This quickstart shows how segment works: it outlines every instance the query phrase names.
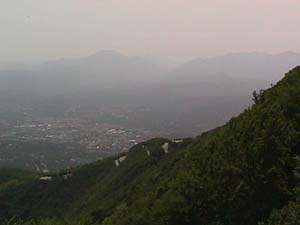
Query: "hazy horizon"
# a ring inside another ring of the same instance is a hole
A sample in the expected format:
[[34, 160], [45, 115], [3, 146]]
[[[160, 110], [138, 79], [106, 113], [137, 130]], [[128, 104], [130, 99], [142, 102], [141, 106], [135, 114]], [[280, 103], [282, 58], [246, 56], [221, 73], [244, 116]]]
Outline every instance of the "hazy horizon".
[[45, 61], [63, 58], [81, 57], [92, 54], [98, 50], [113, 49], [125, 55], [154, 56], [182, 62], [195, 58], [202, 57], [206, 58], [233, 52], [259, 52], [278, 53], [288, 51], [300, 52], [300, 45], [296, 46], [293, 44], [298, 42], [300, 35], [297, 22], [300, 18], [300, 3], [294, 0], [252, 1], [229, 0], [225, 1], [198, 1], [166, 0], [162, 2], [155, 2], [148, 0], [129, 0], [121, 2], [115, 0], [89, 1], [78, 0], [74, 1], [69, 0], [63, 1], [12, 0], [1, 3], [0, 24], [2, 28], [0, 39], [0, 62], [22, 62]]
[[175, 68], [181, 65], [191, 62], [195, 60], [210, 60], [215, 58], [224, 57], [237, 54], [249, 55], [254, 54], [264, 54], [268, 55], [273, 56], [284, 54], [295, 54], [300, 55], [300, 51], [291, 51], [289, 50], [277, 52], [271, 53], [273, 52], [257, 51], [251, 51], [229, 52], [225, 52], [221, 54], [218, 54], [210, 56], [195, 56], [194, 58], [186, 59], [178, 59], [164, 58], [154, 55], [129, 55], [115, 49], [101, 49], [87, 54], [74, 56], [59, 56], [55, 58], [35, 60], [16, 61], [0, 61], [0, 69], [16, 69], [25, 67], [30, 66], [42, 64], [49, 62], [53, 62], [63, 60], [73, 60], [80, 59], [92, 56], [100, 53], [107, 52], [112, 52], [120, 55], [126, 57], [142, 57], [150, 59], [157, 60], [165, 65], [170, 65], [170, 68]]

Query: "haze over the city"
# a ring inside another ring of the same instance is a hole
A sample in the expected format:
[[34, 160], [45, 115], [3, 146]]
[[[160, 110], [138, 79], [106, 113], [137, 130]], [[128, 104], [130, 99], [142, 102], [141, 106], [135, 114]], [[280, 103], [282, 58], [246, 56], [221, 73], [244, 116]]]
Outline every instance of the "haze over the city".
[[300, 225], [300, 4], [300, 0], [0, 0], [0, 225], [246, 225]]
[[254, 51], [276, 53], [287, 51], [300, 52], [300, 45], [294, 45], [299, 42], [300, 36], [299, 22], [300, 18], [300, 3], [296, 0], [254, 0], [250, 1], [242, 0], [184, 0], [165, 0], [161, 1], [145, 0], [128, 0], [124, 1], [114, 0], [42, 0], [2, 0], [0, 10], [0, 25], [1, 29], [0, 42], [0, 62], [4, 63], [42, 61], [46, 61], [51, 59], [77, 57], [89, 55], [99, 50], [116, 50], [128, 55], [150, 55], [182, 62], [197, 57], [207, 57], [221, 55], [230, 52], [250, 52]]

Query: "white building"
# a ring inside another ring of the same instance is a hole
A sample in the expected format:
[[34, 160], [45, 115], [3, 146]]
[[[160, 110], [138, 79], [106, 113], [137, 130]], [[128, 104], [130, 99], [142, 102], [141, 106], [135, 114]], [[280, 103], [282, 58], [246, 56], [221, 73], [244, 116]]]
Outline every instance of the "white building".
[[181, 139], [174, 139], [172, 142], [177, 144], [182, 143], [183, 143], [183, 140]]
[[167, 142], [165, 143], [164, 144], [162, 147], [165, 153], [167, 154], [169, 151], [169, 143]]
[[50, 176], [43, 176], [45, 177], [40, 177], [40, 180], [47, 181], [51, 181], [52, 179], [52, 177]]
[[121, 156], [119, 159], [120, 164], [121, 163], [126, 160], [127, 156]]
[[147, 155], [150, 156], [151, 156], [151, 154], [150, 150], [147, 150]]
[[124, 156], [122, 156], [115, 160], [115, 164], [117, 167], [128, 158], [127, 157], [126, 155]]

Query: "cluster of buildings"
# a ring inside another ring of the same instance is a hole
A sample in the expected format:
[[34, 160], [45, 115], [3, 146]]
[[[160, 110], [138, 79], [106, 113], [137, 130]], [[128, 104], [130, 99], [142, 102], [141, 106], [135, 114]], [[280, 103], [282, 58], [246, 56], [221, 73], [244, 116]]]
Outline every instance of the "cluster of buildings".
[[[82, 112], [78, 113], [73, 112], [70, 114], [63, 114], [58, 117], [41, 116], [43, 117], [26, 115], [22, 120], [17, 120], [13, 123], [7, 123], [1, 126], [0, 145], [2, 141], [14, 143], [47, 143], [56, 145], [60, 144], [64, 146], [64, 152], [56, 157], [51, 155], [50, 158], [48, 154], [34, 153], [31, 155], [23, 155], [22, 161], [27, 168], [34, 168], [40, 171], [46, 171], [50, 170], [56, 166], [63, 167], [73, 166], [79, 164], [86, 163], [117, 154], [128, 151], [133, 145], [151, 138], [161, 136], [166, 136], [166, 134], [140, 127], [131, 127], [119, 122], [101, 120], [97, 117], [97, 113], [86, 113]], [[22, 152], [22, 144], [16, 147], [12, 146], [11, 149]], [[8, 161], [13, 159], [3, 156], [0, 160], [0, 167], [2, 161]], [[126, 116], [121, 117], [119, 112], [118, 117], [126, 119]], [[21, 160], [16, 157], [12, 160], [16, 161]]]

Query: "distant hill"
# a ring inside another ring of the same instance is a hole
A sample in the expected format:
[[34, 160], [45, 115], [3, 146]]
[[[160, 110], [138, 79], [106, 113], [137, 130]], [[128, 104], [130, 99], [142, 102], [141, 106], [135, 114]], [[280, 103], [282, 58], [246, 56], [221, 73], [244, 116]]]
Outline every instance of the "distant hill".
[[248, 92], [249, 87], [253, 90], [270, 83], [278, 81], [286, 70], [299, 64], [300, 60], [300, 54], [297, 53], [287, 52], [275, 55], [264, 53], [235, 53], [207, 59], [196, 59], [179, 66], [176, 68], [161, 60], [150, 57], [125, 56], [115, 51], [100, 51], [92, 55], [86, 57], [71, 59], [63, 59], [47, 62], [43, 64], [29, 66], [22, 69], [13, 69], [0, 71], [0, 91], [35, 91], [39, 94], [42, 90], [48, 95], [52, 92], [63, 94], [78, 92], [124, 89], [142, 87], [157, 87], [165, 81], [171, 88], [173, 84], [175, 89], [180, 84], [189, 84], [206, 85], [206, 89], [201, 92], [205, 95], [211, 95], [211, 92], [206, 93], [209, 88], [214, 89], [220, 87], [224, 89], [226, 95], [230, 95], [231, 88], [227, 87], [228, 83], [236, 82], [232, 86], [238, 88], [237, 84], [241, 84], [243, 88], [247, 83], [248, 89], [243, 91]]
[[161, 79], [168, 69], [168, 66], [165, 66], [156, 59], [148, 57], [133, 57], [125, 56], [113, 51], [102, 51], [86, 57], [74, 59], [63, 59], [54, 61], [50, 61], [40, 65], [34, 65], [26, 67], [22, 69], [0, 71], [0, 80], [1, 82], [0, 91], [16, 91], [33, 92], [42, 96], [46, 95], [51, 96], [59, 94], [67, 94], [79, 92], [99, 91], [106, 90], [137, 86], [155, 82], [159, 79]]
[[299, 224], [300, 212], [299, 190], [300, 186], [300, 140], [300, 67], [297, 67], [285, 75], [285, 77], [270, 89], [252, 94], [255, 104], [236, 117], [231, 119], [227, 124], [205, 133], [195, 138], [171, 141], [159, 138], [135, 145], [126, 155], [117, 156], [69, 171], [63, 171], [59, 174], [39, 175], [41, 178], [29, 177], [22, 181], [18, 175], [0, 183], [0, 207], [0, 221], [16, 216], [13, 221], [20, 219], [27, 221], [33, 218], [32, 224], [96, 224], [109, 225], [113, 224], [124, 225], [152, 224], [187, 225], [204, 224], [221, 225], [294, 225]]
[[299, 65], [300, 59], [300, 54], [292, 52], [285, 52], [277, 54], [271, 54], [260, 52], [233, 53], [215, 57], [204, 59], [195, 59], [182, 65], [174, 72], [178, 78], [181, 78], [190, 81], [196, 81], [201, 82], [201, 80], [212, 80], [223, 75], [235, 78], [244, 78], [256, 80], [265, 81], [272, 83], [279, 81], [284, 73], [291, 68]]
[[41, 74], [45, 74], [49, 77], [58, 79], [56, 80], [66, 79], [66, 82], [76, 85], [82, 89], [86, 88], [107, 89], [113, 88], [112, 89], [128, 87], [134, 87], [150, 83], [155, 83], [162, 79], [168, 70], [168, 65], [161, 63], [158, 59], [147, 57], [126, 56], [114, 51], [101, 51], [86, 57], [75, 59], [64, 59], [48, 62], [40, 66], [38, 70]]

